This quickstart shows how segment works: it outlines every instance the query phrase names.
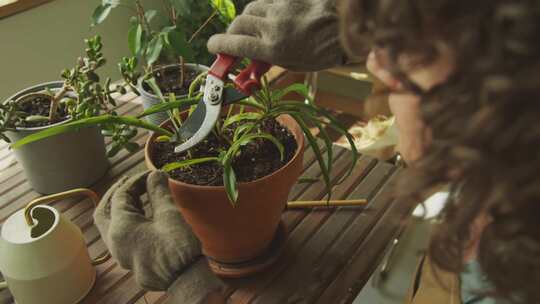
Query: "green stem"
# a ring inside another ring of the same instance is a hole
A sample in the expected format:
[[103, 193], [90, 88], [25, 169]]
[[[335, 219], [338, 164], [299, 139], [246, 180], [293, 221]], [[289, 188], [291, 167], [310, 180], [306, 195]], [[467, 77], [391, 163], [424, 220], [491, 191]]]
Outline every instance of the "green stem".
[[128, 86], [129, 86], [133, 93], [134, 93], [139, 96], [141, 95], [140, 93], [134, 84], [129, 81], [129, 80], [124, 78], [125, 81]]
[[188, 41], [188, 43], [191, 43], [198, 34], [206, 27], [217, 14], [218, 12], [219, 11], [215, 10], [214, 11], [206, 20], [192, 35]]
[[61, 90], [61, 91], [56, 94], [52, 99], [50, 104], [49, 119], [50, 122], [55, 122], [57, 118], [57, 114], [58, 108], [60, 101], [65, 95], [68, 91], [68, 87], [64, 85]]
[[147, 123], [146, 121], [138, 119], [134, 117], [125, 117], [110, 115], [112, 118], [111, 120], [115, 122], [115, 123], [124, 124], [128, 125], [143, 128], [152, 131], [156, 132], [159, 135], [163, 135], [171, 137], [175, 135], [171, 132], [165, 129], [150, 123]]
[[180, 84], [182, 88], [184, 87], [185, 75], [185, 64], [183, 56], [181, 56], [179, 57], [180, 63], [180, 69], [181, 67], [180, 76]]
[[169, 20], [171, 24], [175, 24], [175, 18], [173, 14], [174, 10], [175, 9], [171, 6], [173, 5], [169, 5], [166, 0], [162, 0], [162, 3], [164, 7], [165, 12], [169, 12], [169, 14], [167, 14], [170, 20]]
[[227, 115], [225, 120], [228, 120], [230, 117], [232, 113], [234, 108], [234, 104], [231, 104], [229, 107]]
[[[154, 92], [159, 98], [162, 103], [166, 103], [168, 102], [163, 95], [161, 90], [154, 77], [150, 79], [146, 80], [146, 82], [151, 88]], [[168, 110], [167, 113], [174, 128], [176, 133], [179, 133], [180, 129], [179, 122], [175, 120], [174, 114], [172, 110]]]
[[[147, 18], [146, 20], [145, 12], [144, 8], [141, 3], [140, 0], [136, 0], [135, 2], [137, 14], [139, 21], [139, 22], [143, 28], [146, 27], [146, 31], [150, 36], [152, 33], [152, 29], [149, 24]], [[143, 51], [141, 52], [144, 64], [148, 63], [147, 62], [146, 57], [146, 52]], [[150, 73], [152, 72], [152, 68], [150, 65], [149, 67], [145, 67], [144, 69], [146, 73]]]
[[152, 33], [152, 29], [145, 15], [145, 10], [140, 0], [136, 0], [135, 2], [137, 9], [137, 10], [139, 17], [140, 22], [143, 27], [146, 27], [148, 34], [151, 34]]
[[197, 87], [207, 75], [208, 73], [206, 72], [202, 72], [204, 73], [199, 74], [190, 85], [188, 93], [188, 97], [191, 98]]

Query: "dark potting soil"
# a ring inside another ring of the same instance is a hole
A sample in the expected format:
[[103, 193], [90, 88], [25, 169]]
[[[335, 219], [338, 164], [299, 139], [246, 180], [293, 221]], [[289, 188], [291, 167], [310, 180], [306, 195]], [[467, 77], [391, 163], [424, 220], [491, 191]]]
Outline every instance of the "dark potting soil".
[[[50, 109], [50, 99], [46, 98], [42, 96], [37, 96], [19, 104], [19, 110], [30, 115], [37, 115], [44, 116], [48, 117]], [[21, 121], [16, 127], [30, 128], [37, 127], [41, 127], [67, 120], [68, 118], [68, 114], [66, 109], [64, 105], [60, 104], [57, 111], [58, 115], [58, 120], [52, 123], [47, 121], [35, 122]]]
[[[242, 147], [240, 155], [235, 158], [232, 165], [238, 182], [249, 182], [271, 174], [279, 169], [289, 162], [295, 154], [297, 147], [296, 140], [289, 130], [273, 119], [269, 119], [263, 122], [262, 130], [276, 137], [284, 145], [284, 158], [282, 162], [278, 150], [272, 142], [264, 139], [258, 139]], [[179, 169], [169, 172], [170, 177], [189, 184], [212, 186], [223, 186], [223, 168], [218, 162], [208, 162]], [[169, 163], [189, 159], [188, 153], [174, 153], [175, 144], [156, 142], [154, 147], [152, 159], [156, 167], [160, 168]], [[212, 133], [206, 140], [190, 150], [191, 158], [211, 157], [218, 156], [220, 150], [225, 150], [230, 146], [227, 142], [220, 139]], [[231, 137], [237, 126], [233, 125], [225, 131], [225, 135]]]
[[[155, 71], [153, 74], [160, 89], [165, 96], [170, 93], [173, 93], [177, 96], [185, 95], [188, 94], [190, 85], [199, 73], [190, 69], [185, 66], [184, 81], [182, 84], [181, 82], [181, 75], [179, 67], [175, 66]], [[143, 81], [143, 88], [148, 92], [153, 92], [153, 90]]]

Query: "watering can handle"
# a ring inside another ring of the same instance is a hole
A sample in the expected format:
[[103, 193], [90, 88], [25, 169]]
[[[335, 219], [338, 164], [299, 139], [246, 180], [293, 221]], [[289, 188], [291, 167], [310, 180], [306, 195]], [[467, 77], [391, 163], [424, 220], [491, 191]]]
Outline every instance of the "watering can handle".
[[[90, 198], [96, 207], [99, 202], [99, 196], [92, 190], [83, 188], [79, 188], [51, 195], [38, 198], [30, 202], [24, 209], [24, 214], [26, 222], [30, 226], [34, 226], [34, 220], [31, 215], [34, 208], [39, 205], [46, 204], [56, 201], [80, 195], [83, 195]], [[99, 265], [104, 263], [111, 258], [110, 252], [106, 251], [105, 253], [96, 258], [91, 261], [93, 266]], [[0, 290], [8, 288], [7, 282], [3, 281], [0, 281]]]
[[[83, 195], [91, 199], [95, 207], [99, 204], [99, 196], [93, 191], [89, 189], [83, 188], [79, 188], [55, 194], [41, 197], [36, 199], [32, 201], [26, 206], [24, 210], [24, 214], [26, 221], [29, 226], [34, 226], [34, 220], [31, 215], [32, 209], [38, 205], [47, 204], [56, 201], [80, 195]], [[104, 263], [111, 258], [110, 252], [106, 251], [105, 253], [96, 258], [92, 260], [92, 265], [96, 266]], [[0, 281], [0, 289], [4, 288], [2, 284], [4, 283]]]

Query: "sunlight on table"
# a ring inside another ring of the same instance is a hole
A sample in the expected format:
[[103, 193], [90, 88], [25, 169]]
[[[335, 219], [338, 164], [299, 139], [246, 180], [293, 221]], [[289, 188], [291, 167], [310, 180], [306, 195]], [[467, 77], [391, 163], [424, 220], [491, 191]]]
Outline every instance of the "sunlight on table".
[[0, 0], [0, 6], [4, 6], [18, 1], [19, 0]]

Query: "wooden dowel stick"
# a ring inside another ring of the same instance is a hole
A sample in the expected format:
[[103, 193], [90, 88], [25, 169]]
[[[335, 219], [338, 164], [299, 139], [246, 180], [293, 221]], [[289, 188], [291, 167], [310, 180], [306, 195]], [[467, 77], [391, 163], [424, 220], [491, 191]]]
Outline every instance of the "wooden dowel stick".
[[328, 206], [332, 207], [347, 206], [363, 206], [368, 203], [366, 199], [357, 199], [355, 200], [331, 200], [328, 202], [327, 200], [313, 201], [292, 201], [287, 203], [287, 208], [301, 208], [320, 207], [324, 207]]

